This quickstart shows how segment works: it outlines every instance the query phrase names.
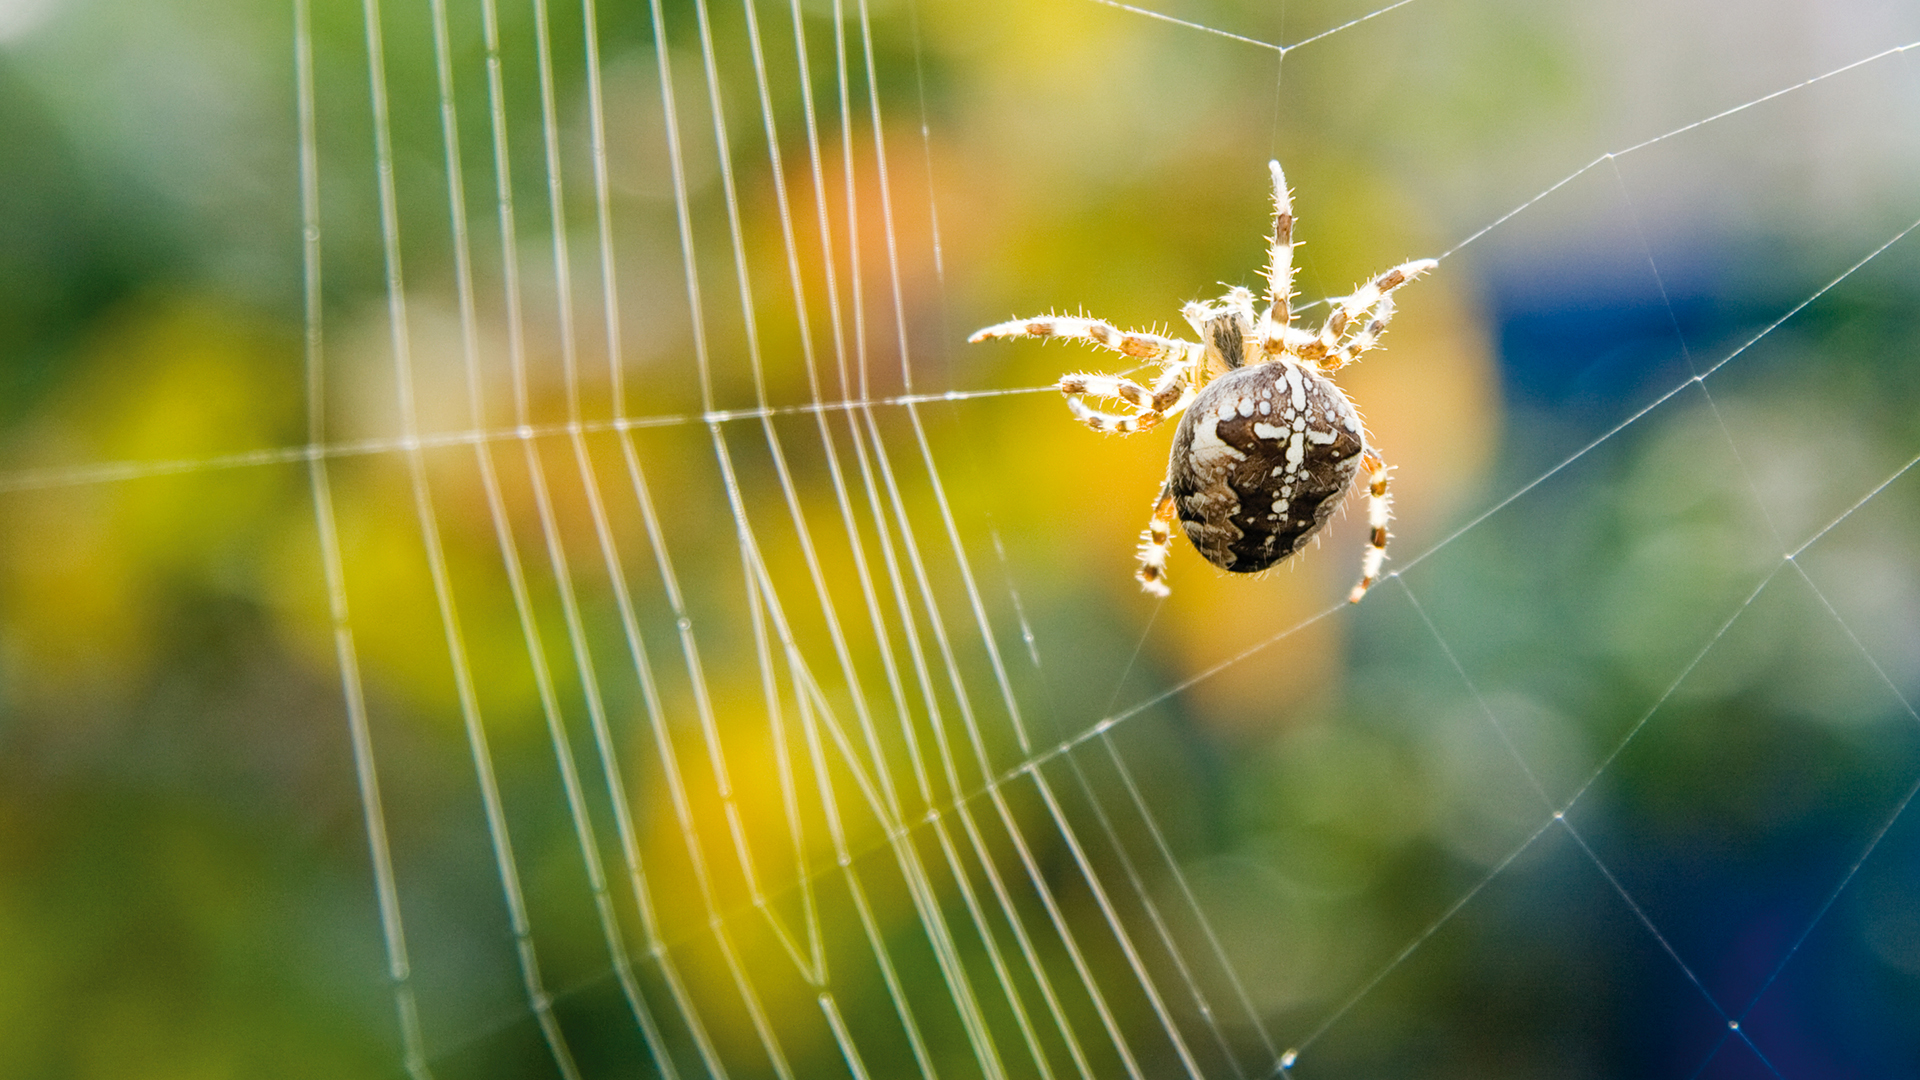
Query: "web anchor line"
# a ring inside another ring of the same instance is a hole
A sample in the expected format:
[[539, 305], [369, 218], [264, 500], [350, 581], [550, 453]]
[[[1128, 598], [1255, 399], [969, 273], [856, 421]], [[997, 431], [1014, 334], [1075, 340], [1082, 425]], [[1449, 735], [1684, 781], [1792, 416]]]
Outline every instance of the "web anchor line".
[[794, 405], [719, 409], [694, 413], [645, 415], [559, 421], [343, 441], [313, 441], [297, 446], [266, 448], [200, 457], [142, 461], [126, 461], [32, 467], [0, 472], [0, 494], [123, 482], [164, 476], [387, 455], [488, 444], [634, 432], [650, 429], [763, 421], [786, 416], [844, 414], [874, 407], [897, 407], [1023, 395], [1058, 394], [1057, 385], [897, 395], [869, 400], [845, 400]]
[[1396, 0], [1382, 7], [1293, 43], [1281, 45], [1179, 18], [1160, 12], [1115, 0], [1091, 0], [1093, 2], [1159, 21], [1271, 50], [1283, 57], [1298, 48], [1332, 36], [1413, 2], [1413, 0]]
[[[373, 745], [363, 677], [356, 648], [345, 583], [344, 559], [326, 460], [308, 459], [308, 474], [328, 599], [329, 617], [347, 721], [363, 826], [367, 837], [375, 894], [405, 1068], [412, 1080], [431, 1080], [432, 1075], [418, 1005]], [[295, 0], [294, 29], [302, 227], [304, 354], [307, 405], [308, 442], [318, 444], [325, 434], [325, 376], [322, 322], [320, 191], [311, 10], [309, 0]]]
[[[1540, 801], [1550, 812], [1546, 826], [1557, 825], [1572, 839], [1649, 934], [1721, 1019], [1729, 1024], [1776, 1077], [1779, 1072], [1744, 1032], [1739, 1032], [1737, 1023], [1710, 991], [1645, 910], [1567, 817], [1571, 803], [1557, 808], [1535, 770], [1528, 763], [1505, 726], [1501, 724], [1480, 689], [1403, 577], [1396, 579], [1419, 618], [1478, 708]], [[1777, 573], [1777, 568], [1723, 626], [1730, 627]], [[1716, 644], [1725, 631], [1712, 638]], [[1637, 725], [1628, 740], [1641, 729]]]

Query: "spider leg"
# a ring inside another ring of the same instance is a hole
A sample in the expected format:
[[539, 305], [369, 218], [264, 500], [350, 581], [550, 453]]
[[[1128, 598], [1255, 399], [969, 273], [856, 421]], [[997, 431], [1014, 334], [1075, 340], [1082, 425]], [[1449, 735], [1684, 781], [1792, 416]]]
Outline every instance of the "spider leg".
[[1384, 563], [1389, 535], [1387, 527], [1391, 516], [1391, 500], [1388, 491], [1388, 469], [1378, 456], [1370, 452], [1362, 457], [1362, 467], [1368, 480], [1368, 519], [1370, 530], [1367, 548], [1363, 557], [1363, 571], [1361, 579], [1351, 591], [1348, 598], [1350, 603], [1358, 603], [1378, 578]]
[[1135, 575], [1145, 592], [1161, 597], [1169, 595], [1170, 589], [1166, 582], [1166, 562], [1171, 546], [1171, 528], [1175, 513], [1175, 504], [1169, 481], [1162, 488], [1154, 503], [1148, 526], [1142, 535], [1142, 542], [1139, 552], [1139, 566]]
[[[971, 335], [970, 342], [1003, 337], [1065, 338], [1083, 340], [1140, 361], [1162, 363], [1164, 370], [1151, 391], [1127, 377], [1097, 374], [1068, 374], [1058, 384], [1076, 418], [1094, 430], [1128, 434], [1153, 428], [1171, 412], [1177, 412], [1187, 392], [1188, 372], [1205, 351], [1198, 344], [1144, 332], [1119, 330], [1103, 320], [1070, 316], [1043, 316], [988, 326]], [[1132, 415], [1119, 415], [1094, 409], [1081, 400], [1082, 395], [1122, 400], [1138, 410]]]
[[1335, 371], [1358, 358], [1377, 344], [1380, 335], [1391, 321], [1396, 309], [1391, 296], [1382, 296], [1374, 309], [1372, 318], [1348, 336], [1345, 342], [1321, 360], [1320, 365], [1323, 371]]
[[1034, 318], [1013, 320], [980, 329], [969, 337], [969, 342], [975, 343], [991, 338], [1021, 337], [1064, 338], [1083, 340], [1141, 361], [1160, 362], [1188, 359], [1199, 347], [1186, 341], [1138, 331], [1121, 331], [1103, 320], [1070, 316], [1039, 316]]
[[1278, 160], [1269, 163], [1273, 184], [1274, 220], [1267, 269], [1269, 310], [1262, 323], [1262, 337], [1269, 342], [1279, 342], [1284, 328], [1291, 323], [1290, 305], [1294, 275], [1292, 230], [1294, 222], [1289, 192]]
[[[1394, 291], [1436, 266], [1436, 260], [1422, 259], [1402, 264], [1382, 274], [1359, 288], [1333, 309], [1316, 339], [1301, 350], [1303, 357], [1317, 361], [1323, 372], [1334, 372], [1374, 345], [1394, 311], [1389, 298]], [[1347, 341], [1347, 331], [1352, 321], [1380, 308], [1377, 315]], [[1352, 347], [1364, 339], [1365, 345], [1359, 348]]]
[[[1124, 435], [1151, 429], [1182, 405], [1186, 396], [1188, 363], [1182, 362], [1168, 366], [1151, 390], [1123, 376], [1087, 373], [1070, 374], [1062, 377], [1058, 384], [1076, 418], [1095, 431], [1111, 431]], [[1092, 409], [1081, 399], [1083, 395], [1121, 400], [1135, 407], [1136, 412], [1128, 417]]]

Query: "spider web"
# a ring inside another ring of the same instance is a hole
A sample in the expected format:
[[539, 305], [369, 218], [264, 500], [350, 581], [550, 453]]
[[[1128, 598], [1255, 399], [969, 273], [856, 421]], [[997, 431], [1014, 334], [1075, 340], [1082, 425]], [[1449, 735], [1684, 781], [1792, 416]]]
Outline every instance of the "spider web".
[[[1552, 109], [1533, 121], [1550, 151], [1493, 170], [1491, 135], [1460, 156], [1398, 128], [1402, 150], [1338, 152], [1411, 177], [1389, 194], [1314, 163], [1314, 132], [1391, 114], [1322, 69], [1433, 72], [1404, 49], [1452, 25], [1431, 0], [1311, 14], [1184, 12], [1102, 1], [1050, 9], [1051, 30], [1139, 51], [1189, 88], [1177, 116], [1251, 99], [1265, 108], [1182, 143], [1150, 115], [1069, 132], [986, 107], [1003, 155], [981, 161], [944, 130], [959, 92], [938, 82], [1002, 26], [908, 4], [423, 5], [291, 10], [302, 236], [305, 436], [282, 449], [9, 469], [10, 497], [269, 470], [295, 474], [310, 507], [310, 593], [286, 617], [335, 670], [388, 987], [389, 1064], [416, 1075], [1190, 1077], [1542, 1070], [1712, 1075], [1893, 1074], [1913, 1052], [1896, 1019], [1916, 993], [1909, 805], [1920, 783], [1910, 364], [1914, 146], [1897, 122], [1829, 124], [1870, 101], [1912, 119], [1916, 26], [1888, 7], [1784, 64], [1733, 63], [1669, 105], [1623, 92], [1600, 128], [1556, 134]], [[1266, 156], [1294, 176], [1310, 296], [1401, 260], [1408, 227], [1442, 255], [1349, 387], [1389, 451], [1403, 510], [1389, 575], [1358, 609], [1336, 602], [1359, 562], [1350, 527], [1282, 575], [1219, 583], [1183, 549], [1164, 608], [1132, 596], [1128, 561], [1165, 445], [1096, 440], [1067, 422], [1049, 380], [1081, 362], [1053, 349], [956, 347], [972, 326], [1062, 302], [1141, 325], [1225, 266], [1257, 267], [1259, 235]], [[1396, 421], [1434, 403], [1393, 387], [1433, 344], [1439, 379], [1488, 380], [1468, 346], [1436, 344], [1435, 320], [1469, 338], [1477, 304], [1501, 327], [1508, 417], [1476, 399], [1422, 427]], [[1225, 192], [1148, 222], [1112, 162], [1118, 137], [1146, 172], [1194, 155]], [[1114, 276], [1090, 281], [1045, 254], [1082, 234]], [[1483, 6], [1466, 41], [1540, 28]], [[1018, 65], [986, 94], [1037, 95], [1047, 80]], [[1832, 1021], [1816, 1003], [1844, 978], [1856, 1021]], [[1049, 215], [1011, 233], [984, 223], [1037, 203]], [[1808, 230], [1779, 224], [1809, 190]], [[1428, 219], [1402, 208], [1433, 177]]]

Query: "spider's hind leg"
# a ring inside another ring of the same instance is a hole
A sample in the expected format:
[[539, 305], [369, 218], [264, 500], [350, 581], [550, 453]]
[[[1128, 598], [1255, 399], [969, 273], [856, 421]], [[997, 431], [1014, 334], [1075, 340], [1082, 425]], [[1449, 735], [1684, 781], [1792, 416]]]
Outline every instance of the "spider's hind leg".
[[1348, 598], [1350, 603], [1358, 603], [1378, 578], [1383, 567], [1389, 535], [1388, 526], [1391, 516], [1391, 501], [1388, 489], [1388, 469], [1376, 454], [1369, 452], [1362, 457], [1362, 468], [1368, 481], [1368, 521], [1370, 528], [1367, 548], [1363, 557], [1363, 571], [1361, 579], [1351, 591]]
[[1175, 504], [1169, 483], [1164, 485], [1155, 501], [1148, 525], [1142, 536], [1142, 542], [1139, 552], [1139, 566], [1135, 575], [1145, 592], [1161, 597], [1169, 595], [1170, 589], [1166, 582], [1167, 575], [1166, 564], [1171, 547], [1171, 529], [1175, 514]]

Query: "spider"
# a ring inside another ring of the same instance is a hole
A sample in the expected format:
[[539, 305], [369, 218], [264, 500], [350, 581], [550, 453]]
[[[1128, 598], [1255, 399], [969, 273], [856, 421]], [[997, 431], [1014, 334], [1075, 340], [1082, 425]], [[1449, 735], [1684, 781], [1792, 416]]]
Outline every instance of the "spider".
[[[1188, 302], [1181, 313], [1201, 342], [1117, 328], [1091, 317], [1045, 316], [1010, 321], [978, 330], [968, 341], [1021, 336], [1080, 339], [1162, 369], [1150, 388], [1122, 374], [1068, 373], [1058, 383], [1075, 418], [1094, 430], [1125, 435], [1149, 430], [1180, 413], [1167, 472], [1142, 538], [1136, 575], [1146, 593], [1165, 597], [1172, 522], [1177, 515], [1194, 547], [1211, 563], [1236, 574], [1262, 571], [1293, 555], [1320, 532], [1364, 471], [1368, 493], [1369, 536], [1360, 579], [1347, 598], [1357, 604], [1379, 576], [1386, 554], [1390, 508], [1388, 468], [1371, 448], [1355, 406], [1329, 376], [1374, 347], [1395, 312], [1391, 293], [1437, 265], [1431, 258], [1406, 262], [1374, 278], [1337, 303], [1318, 332], [1292, 325], [1293, 213], [1283, 171], [1270, 161], [1275, 216], [1265, 277], [1267, 309], [1256, 312], [1252, 291], [1234, 286], [1216, 303]], [[1086, 397], [1119, 400], [1132, 411], [1111, 414], [1088, 406]]]

